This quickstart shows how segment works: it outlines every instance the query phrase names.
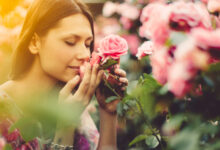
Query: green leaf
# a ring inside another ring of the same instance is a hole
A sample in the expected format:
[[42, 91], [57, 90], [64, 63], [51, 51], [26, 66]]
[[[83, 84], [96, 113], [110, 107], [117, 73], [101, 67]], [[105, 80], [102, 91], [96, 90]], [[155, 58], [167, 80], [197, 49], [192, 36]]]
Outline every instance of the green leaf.
[[182, 131], [171, 138], [170, 143], [171, 149], [180, 150], [199, 150], [199, 136], [200, 138], [199, 132], [196, 131], [191, 129], [184, 129], [186, 130], [182, 130]]
[[13, 149], [10, 144], [6, 144], [4, 148], [4, 150], [13, 150]]
[[23, 139], [27, 142], [32, 140], [37, 137], [41, 137], [42, 135], [43, 130], [41, 125], [40, 122], [37, 121], [32, 119], [29, 117], [24, 117], [20, 119], [15, 123], [13, 125], [9, 130], [11, 132], [16, 129], [19, 129], [21, 135]]
[[120, 99], [116, 96], [111, 96], [107, 98], [105, 102], [108, 103], [109, 103], [117, 99]]
[[149, 148], [156, 148], [159, 144], [159, 142], [155, 136], [151, 135], [149, 136], [145, 139], [145, 143], [147, 144]]
[[156, 100], [155, 99], [155, 95], [154, 95], [157, 90], [161, 87], [158, 83], [151, 75], [145, 74], [144, 75], [141, 83], [140, 81], [138, 84], [131, 94], [134, 98], [135, 96], [137, 100], [138, 100], [143, 108], [144, 112], [144, 114], [148, 116], [149, 119], [152, 119], [155, 115], [156, 114], [155, 110], [154, 106], [155, 107]]
[[131, 146], [141, 141], [146, 139], [148, 136], [149, 135], [142, 134], [140, 135], [139, 135], [132, 140], [129, 144], [129, 146]]
[[118, 63], [119, 62], [113, 59], [108, 59], [107, 62], [100, 66], [102, 67], [99, 68], [104, 69], [110, 68], [109, 67], [114, 65]]

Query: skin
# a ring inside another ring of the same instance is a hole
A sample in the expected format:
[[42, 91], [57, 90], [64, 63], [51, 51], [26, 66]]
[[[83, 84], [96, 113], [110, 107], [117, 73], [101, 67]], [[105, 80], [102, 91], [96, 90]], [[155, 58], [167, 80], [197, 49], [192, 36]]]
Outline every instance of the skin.
[[[86, 66], [86, 70], [83, 79], [80, 79], [79, 74], [79, 67], [89, 60], [91, 54], [89, 47], [93, 39], [91, 29], [89, 22], [85, 16], [81, 14], [74, 14], [60, 20], [56, 26], [48, 30], [48, 32], [42, 38], [35, 33], [29, 45], [29, 50], [35, 57], [32, 65], [22, 78], [18, 80], [10, 80], [1, 85], [0, 88], [7, 92], [11, 97], [15, 99], [18, 104], [22, 101], [24, 97], [29, 97], [34, 94], [49, 92], [55, 85], [59, 81], [66, 82], [65, 86], [59, 91], [59, 103], [70, 103], [79, 102], [83, 104], [84, 108], [86, 108], [95, 92], [98, 102], [105, 101], [106, 97], [103, 93], [100, 93], [99, 86], [100, 83], [103, 78], [103, 70], [98, 70], [99, 64], [92, 66], [88, 63]], [[113, 149], [117, 149], [116, 142], [116, 134], [117, 114], [113, 115], [101, 107], [100, 108], [100, 138], [98, 148], [98, 150], [102, 150], [109, 146]], [[61, 138], [65, 140], [60, 144], [68, 145], [72, 145], [74, 128], [70, 128], [65, 130], [57, 132], [55, 136], [55, 140]], [[128, 83], [125, 71], [119, 68], [115, 70], [115, 74], [120, 77], [119, 80], [118, 85], [121, 91], [125, 90], [125, 87]], [[118, 100], [107, 105], [107, 107], [114, 111], [118, 102]], [[70, 92], [78, 86], [78, 87], [74, 94]]]

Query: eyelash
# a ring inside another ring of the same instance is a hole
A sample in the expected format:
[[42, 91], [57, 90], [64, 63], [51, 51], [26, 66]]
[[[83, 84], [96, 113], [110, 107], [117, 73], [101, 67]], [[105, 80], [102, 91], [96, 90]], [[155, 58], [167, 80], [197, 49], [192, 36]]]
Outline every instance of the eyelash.
[[[66, 44], [70, 46], [74, 46], [76, 44], [74, 43], [70, 43], [72, 42], [65, 41]], [[90, 44], [85, 46], [88, 48], [90, 48]]]

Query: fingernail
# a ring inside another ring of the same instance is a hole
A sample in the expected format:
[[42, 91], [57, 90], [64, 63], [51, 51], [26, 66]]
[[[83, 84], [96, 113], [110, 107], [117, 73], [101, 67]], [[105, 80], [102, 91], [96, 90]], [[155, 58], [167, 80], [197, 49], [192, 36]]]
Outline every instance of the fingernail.
[[76, 75], [75, 78], [77, 80], [80, 78], [79, 75]]

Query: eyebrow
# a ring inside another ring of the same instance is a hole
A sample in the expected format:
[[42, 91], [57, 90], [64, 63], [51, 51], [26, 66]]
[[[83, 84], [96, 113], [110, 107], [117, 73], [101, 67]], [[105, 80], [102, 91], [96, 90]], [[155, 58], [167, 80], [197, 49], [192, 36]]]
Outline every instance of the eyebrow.
[[[75, 34], [73, 34], [73, 33], [68, 36], [70, 37], [75, 37], [76, 39], [80, 39], [82, 36]], [[89, 36], [86, 40], [93, 40], [93, 36]]]

